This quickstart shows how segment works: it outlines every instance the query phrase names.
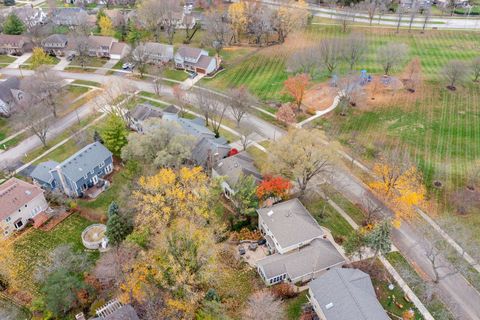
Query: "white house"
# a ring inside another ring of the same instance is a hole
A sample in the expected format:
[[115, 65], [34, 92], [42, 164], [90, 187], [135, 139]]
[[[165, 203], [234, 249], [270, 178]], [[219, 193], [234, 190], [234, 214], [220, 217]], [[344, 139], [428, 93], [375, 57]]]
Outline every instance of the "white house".
[[179, 69], [183, 69], [195, 72], [201, 74], [210, 74], [214, 72], [218, 69], [219, 65], [217, 57], [210, 57], [207, 51], [202, 49], [191, 47], [185, 46], [181, 46], [177, 51], [174, 57], [175, 67]]
[[147, 42], [137, 46], [133, 52], [134, 58], [138, 60], [142, 60], [144, 54], [146, 56], [148, 63], [157, 64], [163, 64], [173, 60], [174, 54], [174, 46], [160, 43], [151, 42]]
[[43, 191], [40, 187], [36, 186], [15, 178], [12, 178], [0, 186], [0, 228], [2, 231], [4, 236], [7, 236], [13, 232], [24, 228], [28, 221], [28, 220], [32, 219], [40, 213], [48, 209], [48, 204], [44, 196]]

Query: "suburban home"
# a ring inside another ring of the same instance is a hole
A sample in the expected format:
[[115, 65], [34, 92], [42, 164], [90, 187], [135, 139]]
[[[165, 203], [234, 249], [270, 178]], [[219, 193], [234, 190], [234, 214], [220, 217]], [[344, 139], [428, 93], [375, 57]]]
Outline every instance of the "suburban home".
[[210, 138], [204, 137], [197, 141], [195, 146], [192, 151], [192, 161], [197, 165], [204, 167], [209, 172], [217, 162], [220, 161], [228, 155], [231, 149], [231, 148], [225, 138], [221, 137], [217, 138], [214, 137]]
[[126, 43], [121, 43], [116, 39], [112, 37], [106, 36], [99, 36], [91, 35], [88, 37], [89, 55], [91, 56], [102, 57], [120, 60], [119, 59], [123, 58], [127, 53], [128, 55], [129, 47]]
[[0, 34], [0, 54], [21, 55], [26, 52], [31, 51], [33, 46], [29, 38], [25, 36], [21, 35], [12, 35]]
[[15, 103], [23, 99], [23, 93], [20, 89], [21, 80], [16, 77], [12, 77], [0, 82], [0, 116], [7, 117], [11, 116], [14, 111]]
[[252, 176], [257, 183], [261, 183], [262, 176], [255, 166], [254, 161], [246, 151], [243, 151], [239, 153], [220, 160], [212, 169], [212, 177], [225, 177], [221, 184], [222, 189], [226, 197], [228, 198], [235, 193], [235, 187], [242, 176]]
[[174, 57], [175, 65], [176, 69], [182, 69], [202, 74], [210, 74], [214, 72], [218, 69], [219, 65], [219, 59], [215, 57], [210, 57], [207, 51], [202, 49], [191, 47], [185, 46], [181, 46], [177, 51]]
[[196, 21], [195, 17], [191, 14], [191, 10], [189, 6], [184, 6], [184, 7], [183, 11], [181, 11], [173, 12], [172, 17], [175, 22], [176, 29], [191, 29], [195, 27]]
[[[46, 189], [51, 190], [59, 189], [67, 195], [71, 197], [80, 197], [87, 196], [94, 197], [100, 193], [108, 185], [108, 181], [101, 179], [105, 176], [109, 174], [113, 171], [113, 160], [112, 153], [99, 142], [95, 142], [86, 146], [76, 153], [60, 163], [53, 161], [49, 161], [41, 163], [31, 172], [30, 176], [35, 183]], [[93, 190], [89, 191], [90, 187]]]
[[3, 235], [7, 236], [14, 231], [24, 228], [28, 221], [49, 208], [48, 204], [44, 196], [43, 190], [37, 186], [31, 184], [16, 178], [12, 178], [0, 185], [0, 227], [3, 231]]
[[150, 42], [145, 43], [141, 44], [134, 50], [133, 54], [134, 56], [147, 55], [147, 59], [148, 63], [157, 64], [164, 64], [172, 60], [174, 56], [174, 46], [160, 43]]
[[54, 24], [60, 26], [65, 26], [72, 27], [80, 25], [86, 23], [89, 19], [88, 13], [81, 8], [75, 7], [71, 7], [69, 8], [59, 8], [55, 9], [52, 13], [51, 19]]
[[142, 122], [150, 118], [162, 118], [164, 114], [162, 110], [153, 106], [148, 103], [143, 103], [136, 106], [132, 112], [128, 112], [127, 116], [129, 120], [129, 127], [133, 130], [139, 132], [143, 132]]
[[308, 284], [309, 290], [309, 299], [316, 313], [321, 320], [389, 320], [390, 318], [382, 307], [377, 298], [369, 275], [357, 269], [339, 268], [335, 268], [328, 271]]
[[68, 38], [66, 35], [60, 34], [52, 34], [42, 41], [42, 46], [44, 50], [47, 54], [58, 56], [64, 56], [65, 54], [65, 50], [67, 49], [68, 45]]
[[266, 208], [257, 209], [259, 229], [266, 240], [267, 246], [272, 254], [262, 259], [257, 262], [257, 269], [264, 282], [269, 286], [280, 282], [287, 281], [294, 283], [299, 282], [305, 282], [315, 278], [329, 269], [342, 266], [346, 260], [332, 242], [328, 240], [327, 235], [299, 200], [295, 198]]
[[40, 8], [29, 6], [23, 6], [19, 7], [13, 8], [12, 12], [19, 17], [20, 20], [29, 28], [44, 24], [47, 22], [47, 14]]

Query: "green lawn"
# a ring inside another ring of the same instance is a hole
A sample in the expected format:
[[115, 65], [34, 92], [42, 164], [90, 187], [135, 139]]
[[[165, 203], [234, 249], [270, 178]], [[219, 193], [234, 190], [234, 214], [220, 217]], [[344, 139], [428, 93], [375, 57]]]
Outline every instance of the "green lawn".
[[307, 295], [307, 291], [303, 291], [305, 292], [300, 293], [297, 297], [289, 299], [285, 301], [287, 318], [289, 320], [296, 320], [300, 319], [302, 308], [301, 310], [302, 305], [308, 302]]
[[15, 61], [18, 58], [10, 56], [6, 55], [0, 55], [0, 64], [9, 64]]
[[4, 139], [10, 134], [11, 130], [9, 126], [8, 119], [1, 117], [0, 118], [0, 141]]
[[102, 85], [101, 83], [93, 81], [85, 80], [75, 80], [71, 83], [76, 84], [81, 84], [91, 86], [97, 87], [101, 87]]
[[66, 67], [65, 70], [74, 71], [86, 71], [84, 70], [88, 68], [86, 67], [92, 67], [97, 68], [101, 67], [106, 64], [109, 60], [105, 58], [93, 57], [88, 57], [85, 64], [84, 65], [85, 69], [81, 67], [81, 65], [77, 58], [74, 58], [70, 64], [69, 65], [71, 66]]
[[36, 230], [32, 228], [23, 233], [15, 240], [14, 247], [16, 259], [15, 263], [17, 272], [22, 275], [24, 289], [34, 294], [38, 293], [38, 284], [34, 278], [35, 269], [41, 264], [45, 262], [50, 252], [58, 246], [66, 244], [71, 244], [76, 251], [85, 253], [93, 261], [98, 258], [98, 252], [85, 252], [81, 239], [81, 232], [92, 223], [77, 214], [73, 214], [50, 231], [46, 232], [40, 230]]
[[166, 78], [179, 81], [183, 81], [187, 79], [189, 75], [185, 72], [182, 70], [178, 70], [169, 68], [163, 71], [163, 77]]
[[[31, 62], [32, 57], [30, 57], [30, 58], [26, 60], [24, 64], [21, 65], [21, 68], [24, 69], [32, 69]], [[52, 65], [51, 66], [55, 65], [59, 63], [60, 59], [56, 57], [50, 56], [49, 58], [51, 59], [50, 63], [46, 64], [48, 65]]]
[[[436, 320], [446, 320], [455, 319], [453, 317], [439, 298], [434, 295], [430, 302], [424, 299], [426, 292], [426, 284], [400, 253], [396, 252], [393, 252], [386, 255], [387, 260], [388, 260], [407, 283], [410, 287], [424, 304]], [[447, 317], [440, 316], [445, 315], [446, 313]]]

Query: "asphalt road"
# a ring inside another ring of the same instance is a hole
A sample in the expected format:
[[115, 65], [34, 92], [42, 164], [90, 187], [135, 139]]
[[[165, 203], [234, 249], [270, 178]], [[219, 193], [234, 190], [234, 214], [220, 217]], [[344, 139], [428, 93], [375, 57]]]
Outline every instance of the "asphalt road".
[[[454, 274], [440, 281], [438, 286], [442, 299], [459, 320], [480, 320], [480, 294], [459, 274]], [[419, 245], [423, 238], [421, 232], [407, 223], [403, 223], [399, 229], [394, 230], [393, 240], [395, 245], [409, 261], [413, 263], [422, 273], [432, 278], [433, 270], [425, 255], [423, 248]], [[382, 205], [380, 201], [353, 175], [340, 167], [335, 167], [332, 175], [328, 177], [332, 185], [348, 199], [354, 203], [361, 203], [365, 196], [371, 201]], [[67, 79], [74, 79], [94, 81], [102, 83], [111, 83], [113, 79], [124, 81], [139, 90], [154, 92], [154, 88], [151, 83], [127, 79], [121, 77], [82, 73], [59, 72], [59, 75]], [[277, 139], [285, 133], [285, 131], [251, 114], [243, 120], [247, 122], [261, 135], [269, 139]], [[15, 69], [3, 69], [1, 73], [11, 75], [19, 75], [19, 71]], [[172, 88], [168, 86], [162, 86], [161, 94], [172, 95]], [[195, 101], [195, 94], [201, 94], [201, 90], [196, 92], [190, 91], [189, 96], [190, 100]], [[59, 129], [68, 127], [68, 122], [74, 123], [75, 119], [59, 124]], [[444, 274], [449, 271], [441, 269], [439, 273]], [[385, 214], [392, 213], [384, 207]], [[23, 150], [29, 148], [25, 146]]]

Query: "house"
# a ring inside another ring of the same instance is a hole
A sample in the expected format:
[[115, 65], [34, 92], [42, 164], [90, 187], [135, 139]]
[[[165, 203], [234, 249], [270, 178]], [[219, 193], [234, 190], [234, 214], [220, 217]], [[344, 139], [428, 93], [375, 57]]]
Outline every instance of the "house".
[[42, 41], [42, 46], [44, 50], [47, 54], [58, 56], [62, 56], [65, 55], [65, 52], [68, 46], [68, 38], [66, 35], [60, 34], [52, 34]]
[[99, 142], [95, 142], [86, 146], [62, 162], [49, 161], [41, 163], [31, 172], [30, 176], [35, 183], [47, 189], [52, 190], [59, 189], [67, 195], [73, 197], [82, 197], [86, 194], [88, 189], [93, 187], [102, 188], [109, 183], [101, 179], [113, 171], [113, 158], [111, 152]]
[[357, 269], [337, 268], [328, 271], [316, 279], [309, 283], [309, 299], [316, 313], [321, 320], [389, 320], [390, 318], [382, 307], [377, 298], [369, 275]]
[[150, 118], [163, 118], [163, 111], [160, 109], [155, 107], [148, 103], [143, 103], [136, 106], [132, 113], [128, 112], [129, 126], [132, 130], [139, 132], [143, 132], [142, 123], [146, 120]]
[[85, 10], [77, 7], [71, 7], [69, 8], [58, 8], [53, 11], [51, 16], [51, 20], [55, 25], [60, 26], [65, 26], [72, 27], [80, 25], [85, 23], [89, 19], [88, 14]]
[[20, 89], [20, 84], [21, 82], [19, 78], [15, 77], [11, 77], [4, 81], [0, 82], [0, 116], [9, 117], [14, 111], [15, 103], [23, 99], [23, 95]]
[[18, 16], [20, 20], [24, 23], [27, 28], [36, 27], [34, 26], [46, 24], [47, 18], [47, 14], [40, 8], [29, 6], [24, 6], [20, 7], [13, 8], [12, 12]]
[[211, 138], [204, 137], [198, 140], [192, 151], [192, 160], [195, 164], [203, 167], [210, 171], [217, 162], [220, 161], [228, 155], [231, 149], [226, 140], [223, 137], [215, 138], [215, 136]]
[[119, 43], [117, 39], [107, 36], [101, 36], [91, 35], [88, 37], [89, 55], [91, 56], [102, 57], [114, 59], [120, 59], [124, 57], [128, 53], [129, 49], [128, 45], [124, 43]]
[[164, 64], [172, 60], [174, 55], [174, 46], [160, 43], [151, 42], [147, 42], [140, 45], [133, 52], [134, 56], [137, 55], [141, 55], [146, 54], [148, 58], [147, 59], [148, 63], [157, 64]]
[[266, 240], [267, 246], [272, 254], [262, 259], [257, 262], [257, 270], [266, 284], [271, 285], [284, 281], [297, 282], [305, 282], [315, 278], [331, 268], [340, 267], [345, 263], [345, 259], [332, 242], [328, 239], [326, 234], [298, 199], [293, 199], [264, 208], [257, 209], [259, 229]]
[[36, 186], [18, 179], [16, 178], [11, 178], [0, 186], [0, 227], [2, 230], [4, 236], [7, 236], [14, 231], [24, 228], [28, 221], [49, 208], [48, 204], [44, 196], [43, 190]]
[[177, 11], [172, 13], [172, 17], [175, 23], [176, 30], [177, 29], [190, 29], [194, 28], [196, 23], [196, 19], [191, 13], [191, 7], [189, 6], [184, 6], [183, 10], [181, 11]]
[[0, 54], [21, 55], [26, 52], [31, 51], [33, 46], [29, 38], [25, 36], [21, 35], [12, 35], [0, 34]]
[[185, 46], [181, 46], [177, 51], [174, 57], [175, 65], [176, 68], [191, 71], [202, 74], [210, 74], [216, 71], [219, 66], [218, 59], [214, 57], [210, 57], [207, 51], [202, 49], [191, 47]]
[[221, 185], [223, 191], [226, 197], [228, 198], [235, 193], [235, 187], [242, 176], [252, 176], [258, 183], [261, 181], [262, 177], [260, 173], [254, 165], [254, 161], [246, 151], [244, 151], [221, 160], [212, 168], [212, 177], [223, 177], [225, 178]]

